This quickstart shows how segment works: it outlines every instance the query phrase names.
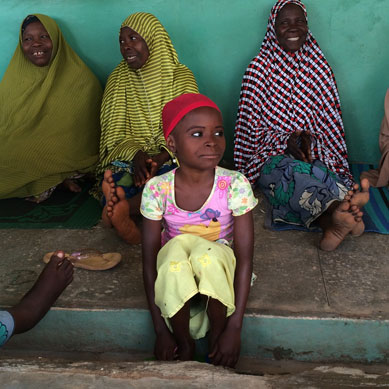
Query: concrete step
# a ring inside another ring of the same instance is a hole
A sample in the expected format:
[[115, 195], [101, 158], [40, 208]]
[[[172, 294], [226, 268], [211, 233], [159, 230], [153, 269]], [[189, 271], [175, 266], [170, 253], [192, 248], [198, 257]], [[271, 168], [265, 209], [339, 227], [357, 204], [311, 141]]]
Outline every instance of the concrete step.
[[175, 362], [165, 363], [149, 361], [134, 361], [121, 354], [101, 354], [97, 355], [75, 354], [57, 354], [37, 356], [27, 354], [22, 357], [15, 355], [1, 355], [0, 360], [0, 384], [2, 388], [17, 389], [21, 388], [36, 389], [46, 387], [51, 389], [64, 388], [148, 388], [213, 388], [234, 389], [238, 387], [253, 388], [335, 388], [339, 389], [348, 388], [389, 387], [389, 371], [387, 366], [379, 365], [323, 365], [308, 363], [261, 361], [247, 359], [241, 362], [236, 371], [197, 362]]
[[[252, 313], [245, 316], [242, 334], [242, 355], [257, 358], [290, 359], [304, 361], [352, 361], [384, 363], [389, 362], [389, 320], [369, 320], [321, 317], [275, 316], [263, 315]], [[48, 314], [35, 328], [27, 333], [13, 337], [4, 348], [12, 350], [23, 349], [55, 351], [123, 352], [127, 350], [136, 350], [140, 352], [152, 352], [154, 345], [154, 333], [149, 313], [146, 309], [96, 309], [92, 310], [82, 309], [66, 309], [54, 308]], [[207, 340], [197, 341], [197, 353], [204, 358], [207, 353]]]
[[[264, 211], [260, 204], [254, 211], [256, 237], [254, 261], [254, 272], [258, 277], [251, 289], [242, 334], [242, 355], [259, 358], [292, 359], [307, 361], [346, 361], [387, 362], [389, 357], [389, 282], [388, 235], [366, 234], [359, 238], [348, 237], [335, 252], [326, 253], [316, 249], [320, 234], [297, 231], [274, 232], [264, 229]], [[140, 246], [129, 246], [119, 239], [113, 230], [98, 225], [91, 230], [0, 230], [0, 306], [11, 306], [17, 302], [35, 281], [43, 267], [42, 258], [45, 253], [59, 249], [72, 252], [81, 248], [94, 248], [104, 252], [120, 252], [124, 258], [116, 268], [98, 273], [75, 268], [74, 281], [57, 301], [55, 306], [38, 326], [28, 333], [14, 337], [6, 347], [16, 349], [79, 351], [83, 350], [120, 352], [131, 349], [150, 353], [153, 349], [154, 336], [143, 288], [141, 252]], [[198, 343], [198, 352], [203, 355], [207, 353], [206, 340]]]

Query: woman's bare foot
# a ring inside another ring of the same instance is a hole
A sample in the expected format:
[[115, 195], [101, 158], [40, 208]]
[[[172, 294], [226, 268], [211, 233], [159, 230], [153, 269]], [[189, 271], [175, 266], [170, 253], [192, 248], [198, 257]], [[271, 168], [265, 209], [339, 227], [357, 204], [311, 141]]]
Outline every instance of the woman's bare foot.
[[102, 191], [104, 195], [106, 200], [106, 204], [103, 209], [102, 214], [102, 220], [105, 227], [112, 227], [112, 223], [110, 218], [108, 214], [107, 207], [108, 204], [111, 200], [114, 195], [116, 190], [114, 180], [112, 176], [112, 171], [107, 169], [104, 173], [104, 177], [102, 183]]
[[351, 234], [352, 236], [357, 237], [361, 236], [364, 233], [365, 229], [365, 225], [363, 221], [361, 221], [356, 224], [356, 226], [352, 229]]
[[[346, 197], [347, 200], [349, 200], [351, 207], [356, 207], [360, 210], [369, 200], [369, 191], [370, 183], [366, 178], [361, 178], [361, 190], [358, 184], [355, 184], [352, 191], [350, 191]], [[362, 235], [365, 229], [364, 223], [361, 219], [353, 229], [350, 233], [354, 236], [358, 236]]]
[[107, 214], [111, 221], [113, 226], [116, 230], [119, 236], [129, 244], [139, 244], [141, 241], [141, 235], [140, 231], [133, 221], [130, 217], [130, 208], [129, 203], [126, 198], [124, 190], [119, 185], [116, 189], [116, 195], [112, 196], [110, 201], [107, 206]]
[[348, 234], [352, 232], [353, 230], [361, 220], [363, 214], [357, 206], [351, 206], [349, 201], [342, 201], [334, 211], [331, 216], [331, 222], [329, 226], [324, 231], [322, 239], [320, 243], [320, 248], [325, 251], [331, 251], [335, 250]]
[[35, 326], [44, 316], [67, 286], [73, 281], [73, 265], [65, 256], [63, 251], [56, 251], [41, 273], [33, 286], [21, 300], [17, 305], [8, 310], [14, 318], [15, 326], [15, 333], [25, 332]]
[[77, 193], [81, 192], [82, 189], [81, 188], [74, 180], [70, 179], [65, 179], [62, 183], [63, 188], [72, 192]]
[[370, 185], [369, 181], [365, 178], [361, 179], [361, 185], [355, 184], [352, 191], [349, 191], [344, 200], [348, 200], [350, 202], [351, 206], [355, 205], [359, 208], [361, 209], [369, 200], [369, 189]]

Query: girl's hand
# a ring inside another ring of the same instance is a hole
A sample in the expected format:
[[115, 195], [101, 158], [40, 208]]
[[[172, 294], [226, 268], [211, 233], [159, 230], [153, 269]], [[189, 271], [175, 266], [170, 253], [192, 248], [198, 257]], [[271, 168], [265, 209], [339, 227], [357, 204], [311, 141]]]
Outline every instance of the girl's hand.
[[167, 330], [167, 331], [162, 334], [158, 335], [157, 334], [154, 351], [155, 357], [159, 360], [167, 361], [168, 360], [172, 360], [176, 359], [177, 355], [177, 351], [178, 349], [177, 344], [171, 332]]
[[141, 150], [139, 150], [136, 154], [133, 160], [134, 170], [134, 180], [135, 186], [139, 187], [143, 186], [150, 177], [150, 173], [148, 168], [148, 164], [147, 162], [150, 158], [147, 153], [146, 153]]
[[240, 329], [230, 328], [227, 323], [226, 328], [220, 336], [209, 357], [214, 365], [221, 365], [225, 367], [229, 367], [234, 368], [239, 358], [240, 353], [241, 339], [241, 333]]

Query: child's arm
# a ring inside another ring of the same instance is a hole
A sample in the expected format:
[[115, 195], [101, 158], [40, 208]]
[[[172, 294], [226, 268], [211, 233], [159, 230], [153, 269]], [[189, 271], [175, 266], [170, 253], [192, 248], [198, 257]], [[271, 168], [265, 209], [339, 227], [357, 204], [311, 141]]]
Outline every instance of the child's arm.
[[234, 367], [239, 357], [241, 341], [240, 337], [245, 309], [249, 293], [252, 273], [253, 248], [254, 244], [254, 232], [252, 211], [243, 215], [234, 217], [234, 251], [236, 259], [236, 268], [234, 281], [235, 301], [236, 310], [228, 319], [225, 329], [219, 338], [214, 349], [211, 353], [210, 357], [215, 365], [220, 365]]
[[142, 233], [142, 245], [143, 267], [143, 275], [144, 285], [149, 307], [153, 322], [156, 335], [156, 340], [154, 353], [158, 360], [173, 360], [177, 345], [173, 336], [167, 327], [165, 322], [161, 315], [160, 309], [155, 305], [155, 283], [157, 275], [156, 266], [157, 255], [161, 247], [161, 221], [156, 221], [145, 218], [143, 218]]

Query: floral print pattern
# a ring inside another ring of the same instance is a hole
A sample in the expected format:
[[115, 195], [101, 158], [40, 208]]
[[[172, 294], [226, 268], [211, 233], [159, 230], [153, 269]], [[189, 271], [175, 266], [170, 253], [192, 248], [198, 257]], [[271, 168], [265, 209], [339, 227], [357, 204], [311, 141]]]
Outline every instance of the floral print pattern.
[[297, 160], [288, 155], [279, 155], [274, 157], [269, 158], [262, 169], [258, 184], [272, 206], [272, 218], [274, 222], [284, 222], [290, 224], [302, 225], [309, 227], [311, 223], [325, 211], [333, 201], [342, 201], [347, 192], [347, 188], [339, 177], [327, 168], [319, 160], [315, 160], [312, 164]]
[[208, 198], [199, 210], [190, 212], [179, 208], [175, 202], [174, 191], [174, 184], [175, 170], [153, 178], [146, 184], [142, 195], [141, 212], [144, 217], [153, 220], [163, 220], [162, 244], [164, 244], [175, 236], [184, 232], [193, 234], [212, 241], [224, 239], [231, 243], [233, 238], [233, 217], [242, 215], [252, 210], [257, 205], [257, 200], [254, 196], [251, 186], [248, 181], [241, 173], [216, 166], [214, 184]]

